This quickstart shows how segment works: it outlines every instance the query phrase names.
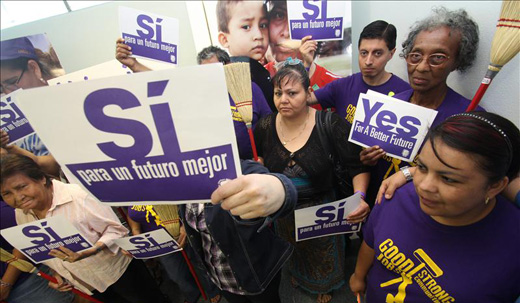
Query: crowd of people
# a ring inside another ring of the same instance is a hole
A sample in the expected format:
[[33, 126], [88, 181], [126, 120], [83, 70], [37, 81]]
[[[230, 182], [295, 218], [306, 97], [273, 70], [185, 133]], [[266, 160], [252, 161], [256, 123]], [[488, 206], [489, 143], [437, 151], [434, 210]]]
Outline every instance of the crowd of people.
[[[430, 16], [412, 25], [400, 55], [407, 64], [408, 82], [385, 70], [396, 51], [397, 28], [382, 20], [371, 22], [362, 30], [358, 42], [360, 72], [343, 79], [315, 63], [317, 43], [311, 36], [304, 37], [297, 48], [287, 46], [289, 40], [286, 1], [218, 1], [217, 15], [221, 48], [211, 45], [196, 56], [198, 64], [249, 62], [251, 67], [252, 121], [259, 159], [253, 162], [249, 135], [233, 98], [229, 98], [243, 176], [222, 184], [211, 196], [212, 203], [178, 205], [175, 238], [188, 253], [203, 287], [212, 303], [218, 303], [223, 296], [228, 302], [281, 302], [279, 289], [284, 267], [291, 285], [315, 296], [318, 303], [331, 302], [335, 291], [347, 284], [354, 294], [365, 296], [367, 302], [513, 302], [520, 297], [520, 264], [517, 251], [520, 247], [520, 131], [513, 123], [480, 107], [475, 111], [464, 113], [470, 101], [447, 86], [447, 78], [454, 70], [465, 72], [475, 60], [479, 41], [478, 24], [463, 10], [434, 9]], [[130, 231], [121, 222], [121, 217], [76, 185], [66, 183], [55, 160], [35, 134], [20, 144], [9, 144], [8, 133], [1, 131], [1, 229], [63, 214], [94, 246], [79, 253], [61, 247], [50, 251], [52, 258], [38, 268], [54, 276], [58, 283], [48, 283], [36, 276], [22, 273], [11, 264], [0, 263], [0, 302], [71, 302], [75, 299], [70, 290], [75, 288], [103, 302], [168, 302], [144, 262], [133, 258], [113, 243], [115, 239], [163, 228], [164, 224], [152, 205], [131, 206], [124, 212]], [[410, 163], [391, 157], [379, 146], [362, 148], [348, 141], [359, 94], [374, 91], [438, 112], [417, 157]], [[364, 222], [355, 271], [349, 272], [345, 264], [345, 252], [359, 249], [342, 234], [296, 242], [294, 210], [325, 204], [339, 199], [333, 164], [320, 138], [321, 123], [330, 115], [332, 129], [331, 148], [345, 170], [351, 192], [361, 194], [361, 204], [346, 217], [349, 223]], [[21, 38], [8, 45], [2, 42], [0, 78], [2, 93], [47, 85], [48, 78], [29, 40]], [[169, 278], [178, 285], [186, 303], [198, 302], [201, 293], [181, 254], [175, 253], [157, 258]], [[151, 70], [132, 56], [132, 50], [120, 37], [116, 42], [116, 59], [136, 73]], [[2, 239], [1, 246], [22, 260], [25, 256]], [[269, 48], [273, 60], [263, 65]]]

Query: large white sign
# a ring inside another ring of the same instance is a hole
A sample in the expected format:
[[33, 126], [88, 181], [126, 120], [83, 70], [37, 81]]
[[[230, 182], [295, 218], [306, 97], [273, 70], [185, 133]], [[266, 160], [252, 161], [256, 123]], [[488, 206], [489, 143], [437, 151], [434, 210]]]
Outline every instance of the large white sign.
[[365, 147], [369, 147], [377, 145], [381, 147], [389, 156], [406, 161], [411, 162], [418, 152], [427, 133], [437, 114], [437, 111], [416, 105], [369, 90], [366, 94], [360, 94], [349, 137], [349, 141]]
[[111, 205], [129, 205], [209, 202], [211, 193], [218, 185], [220, 180], [237, 178], [240, 168], [235, 135], [229, 108], [229, 102], [223, 67], [220, 63], [208, 65], [140, 73], [33, 89], [20, 92], [17, 102], [70, 181], [81, 185], [98, 199]]
[[0, 231], [1, 235], [14, 247], [20, 251], [34, 263], [39, 263], [55, 258], [48, 254], [53, 249], [57, 249], [63, 246], [75, 252], [79, 252], [92, 247], [92, 244], [80, 234], [78, 230], [63, 216], [57, 216], [12, 227]]

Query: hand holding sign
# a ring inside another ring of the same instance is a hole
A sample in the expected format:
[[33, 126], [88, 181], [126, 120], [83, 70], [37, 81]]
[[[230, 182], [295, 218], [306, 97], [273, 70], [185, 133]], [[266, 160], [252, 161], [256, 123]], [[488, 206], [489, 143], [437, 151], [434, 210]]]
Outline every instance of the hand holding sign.
[[378, 160], [380, 159], [386, 154], [384, 150], [377, 145], [363, 149], [360, 153], [360, 160], [363, 164], [368, 166], [372, 166], [376, 165]]
[[285, 191], [281, 182], [277, 177], [269, 175], [253, 174], [242, 176], [236, 179], [226, 182], [211, 194], [211, 200], [213, 204], [221, 203], [221, 207], [226, 210], [230, 210], [232, 215], [239, 216], [243, 219], [250, 219], [269, 216], [279, 210], [283, 204], [285, 199]]

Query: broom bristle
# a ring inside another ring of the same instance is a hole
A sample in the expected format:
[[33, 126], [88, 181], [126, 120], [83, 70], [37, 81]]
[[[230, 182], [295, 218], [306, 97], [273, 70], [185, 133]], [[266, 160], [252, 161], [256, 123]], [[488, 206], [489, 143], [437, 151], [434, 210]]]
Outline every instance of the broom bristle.
[[490, 55], [490, 61], [492, 65], [498, 65], [499, 68], [511, 60], [520, 50], [520, 1], [503, 1], [499, 21], [497, 25], [497, 29], [493, 38]]
[[17, 268], [21, 271], [30, 273], [34, 271], [36, 269], [35, 268], [30, 262], [16, 258], [16, 257], [7, 251], [1, 248], [0, 249], [0, 261], [5, 262], [14, 266]]
[[246, 125], [250, 124], [252, 121], [252, 96], [251, 79], [249, 63], [241, 62], [236, 63], [232, 63], [224, 66], [228, 91], [235, 103], [237, 109]]
[[180, 220], [178, 213], [178, 209], [176, 205], [154, 205], [154, 208], [166, 230], [173, 238], [177, 240], [179, 236], [180, 232], [180, 224], [179, 220]]

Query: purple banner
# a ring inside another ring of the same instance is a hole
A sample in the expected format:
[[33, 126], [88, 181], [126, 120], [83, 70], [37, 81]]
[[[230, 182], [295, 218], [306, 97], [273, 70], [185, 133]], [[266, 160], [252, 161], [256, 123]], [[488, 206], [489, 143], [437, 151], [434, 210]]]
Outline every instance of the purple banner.
[[[232, 179], [236, 177], [231, 145], [217, 147], [182, 153], [181, 152], [160, 156], [101, 162], [66, 165], [82, 183], [87, 188], [101, 201], [106, 202], [133, 201], [161, 201], [184, 200], [197, 200], [208, 199], [218, 186], [219, 181], [226, 179]], [[178, 141], [174, 140], [170, 144], [178, 149]]]
[[343, 17], [338, 17], [336, 18], [317, 19], [311, 20], [291, 20], [290, 22], [291, 38], [297, 40], [302, 38], [308, 35], [312, 35], [312, 40], [324, 40], [341, 39], [342, 35], [343, 27]]
[[170, 63], [177, 64], [177, 45], [172, 44], [160, 41], [149, 39], [145, 39], [138, 36], [123, 33], [122, 36], [126, 44], [132, 47], [132, 54], [135, 55], [153, 59]]
[[8, 96], [0, 102], [0, 122], [1, 120], [0, 128], [4, 131], [8, 133], [10, 142], [14, 142], [24, 137], [33, 133], [34, 131], [25, 116], [15, 104], [12, 96]]
[[349, 224], [345, 219], [340, 221], [334, 221], [297, 228], [296, 232], [298, 233], [298, 241], [329, 235], [345, 233], [353, 233], [361, 230], [361, 224], [363, 223]]
[[379, 145], [385, 152], [402, 156], [406, 158], [411, 155], [417, 141], [415, 138], [409, 136], [397, 134], [389, 131], [387, 131], [372, 125], [363, 123], [362, 121], [355, 121], [352, 131], [352, 139], [366, 144], [369, 146]]
[[43, 243], [27, 248], [21, 249], [23, 253], [24, 253], [37, 262], [41, 262], [55, 258], [49, 255], [50, 250], [60, 248], [58, 247], [63, 246], [75, 252], [81, 251], [91, 247], [91, 246], [83, 236], [79, 234], [75, 234], [64, 238], [60, 238], [56, 239], [56, 235], [53, 241]]

